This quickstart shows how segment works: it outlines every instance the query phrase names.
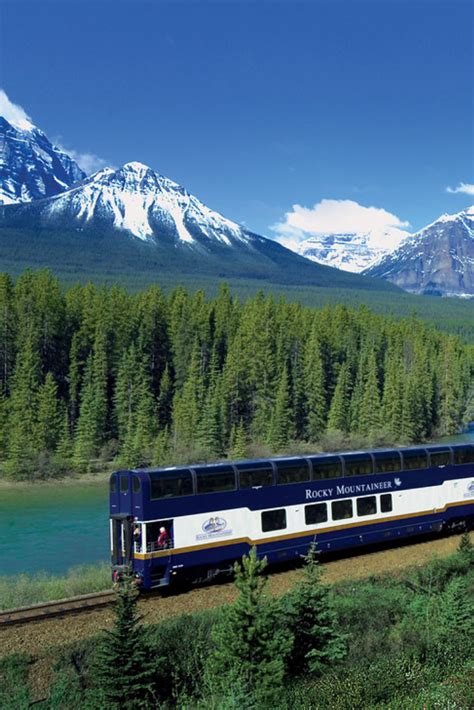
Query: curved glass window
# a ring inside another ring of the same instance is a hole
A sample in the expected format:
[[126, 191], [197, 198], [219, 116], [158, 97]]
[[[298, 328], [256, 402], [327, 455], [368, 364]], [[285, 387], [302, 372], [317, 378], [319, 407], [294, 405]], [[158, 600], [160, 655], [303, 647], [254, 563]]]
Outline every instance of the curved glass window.
[[340, 457], [321, 457], [320, 458], [312, 457], [310, 459], [313, 471], [313, 480], [319, 480], [342, 477], [342, 463]]
[[403, 461], [403, 470], [412, 470], [423, 469], [428, 467], [428, 458], [426, 450], [416, 449], [410, 450], [402, 451]]
[[468, 446], [456, 448], [454, 450], [454, 463], [457, 465], [461, 465], [465, 464], [474, 463], [474, 446], [468, 444]]
[[191, 471], [184, 469], [177, 470], [150, 472], [151, 486], [151, 499], [156, 499], [185, 496], [193, 494], [193, 484]]
[[288, 484], [309, 481], [310, 479], [310, 471], [308, 462], [303, 459], [293, 459], [295, 460], [275, 461], [277, 469], [277, 484]]
[[240, 482], [240, 488], [242, 489], [246, 488], [270, 486], [273, 485], [273, 467], [267, 462], [252, 462], [254, 463], [242, 464], [237, 464], [236, 466], [239, 472]]
[[137, 494], [140, 493], [141, 487], [141, 483], [139, 477], [133, 474], [132, 479], [132, 483], [133, 493]]
[[235, 473], [233, 468], [228, 465], [211, 466], [201, 469], [196, 468], [195, 470], [197, 481], [197, 494], [220, 492], [235, 490]]
[[430, 467], [443, 467], [451, 465], [451, 454], [450, 450], [444, 450], [434, 451], [430, 450]]
[[128, 476], [126, 475], [121, 475], [120, 478], [120, 492], [123, 493], [127, 493], [128, 491], [129, 486], [128, 481]]
[[117, 489], [117, 478], [115, 474], [110, 477], [109, 485], [110, 491], [111, 493], [115, 493]]
[[369, 475], [374, 473], [372, 458], [367, 454], [349, 454], [343, 456], [345, 467], [345, 476], [354, 476]]
[[389, 451], [385, 452], [374, 452], [375, 473], [381, 473], [397, 472], [401, 471], [401, 455], [396, 451]]

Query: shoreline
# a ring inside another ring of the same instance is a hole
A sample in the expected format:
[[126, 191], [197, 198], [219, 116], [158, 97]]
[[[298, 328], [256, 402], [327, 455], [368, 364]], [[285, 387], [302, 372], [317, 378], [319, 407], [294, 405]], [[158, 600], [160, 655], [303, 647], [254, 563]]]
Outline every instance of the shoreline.
[[114, 469], [92, 473], [76, 474], [69, 476], [36, 480], [24, 480], [20, 481], [0, 478], [0, 490], [19, 490], [23, 489], [55, 487], [59, 485], [63, 487], [78, 485], [97, 485], [107, 483], [110, 476]]

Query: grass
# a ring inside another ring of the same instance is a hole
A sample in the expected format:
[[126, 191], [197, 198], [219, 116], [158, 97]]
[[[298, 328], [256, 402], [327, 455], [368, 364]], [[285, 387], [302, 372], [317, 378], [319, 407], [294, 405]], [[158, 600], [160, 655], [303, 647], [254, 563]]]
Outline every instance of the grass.
[[12, 576], [0, 576], [0, 610], [8, 609], [40, 603], [110, 589], [111, 585], [110, 566], [107, 562], [95, 565], [88, 565], [71, 568], [65, 576], [58, 576], [46, 573], [40, 573], [32, 575], [24, 574]]

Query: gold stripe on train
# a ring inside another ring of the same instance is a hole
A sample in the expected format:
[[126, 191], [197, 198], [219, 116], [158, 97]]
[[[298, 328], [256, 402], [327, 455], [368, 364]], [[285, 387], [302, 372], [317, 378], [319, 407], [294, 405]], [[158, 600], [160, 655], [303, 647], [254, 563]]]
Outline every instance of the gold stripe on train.
[[226, 546], [235, 545], [245, 543], [251, 546], [298, 538], [302, 537], [306, 537], [312, 534], [338, 531], [362, 526], [375, 525], [423, 516], [439, 514], [445, 512], [448, 508], [464, 505], [474, 505], [474, 500], [467, 500], [447, 504], [441, 508], [432, 509], [415, 513], [393, 516], [371, 521], [359, 521], [343, 525], [338, 525], [325, 528], [310, 528], [298, 533], [292, 533], [253, 540], [248, 537], [237, 538], [221, 540], [205, 544], [195, 545], [186, 547], [169, 549], [157, 552], [145, 553], [135, 553], [133, 558], [142, 560], [156, 558]]

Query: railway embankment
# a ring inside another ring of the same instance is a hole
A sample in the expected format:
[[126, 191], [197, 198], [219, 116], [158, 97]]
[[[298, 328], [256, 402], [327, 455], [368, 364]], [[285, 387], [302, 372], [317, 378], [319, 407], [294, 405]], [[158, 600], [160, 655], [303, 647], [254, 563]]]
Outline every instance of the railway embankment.
[[[17, 617], [14, 624], [1, 625], [0, 658], [15, 653], [26, 653], [39, 658], [44, 657], [60, 646], [83, 641], [95, 636], [100, 630], [109, 628], [114, 615], [108, 602], [90, 606], [78, 603], [71, 608], [63, 601], [49, 607], [54, 609], [55, 614], [48, 614], [48, 606], [44, 610], [44, 614], [35, 615], [24, 611], [24, 621]], [[323, 561], [325, 582], [331, 584], [343, 581], [358, 580], [391, 573], [396, 581], [408, 567], [420, 567], [436, 557], [441, 558], [453, 553], [459, 544], [460, 535], [422, 541], [397, 547], [367, 551], [347, 557]], [[182, 615], [214, 608], [233, 601], [236, 595], [235, 586], [230, 582], [193, 588], [174, 594], [156, 594], [145, 596], [140, 600], [140, 611], [145, 623], [155, 624]], [[290, 590], [301, 577], [301, 568], [276, 571], [270, 575], [269, 592], [277, 597]]]

